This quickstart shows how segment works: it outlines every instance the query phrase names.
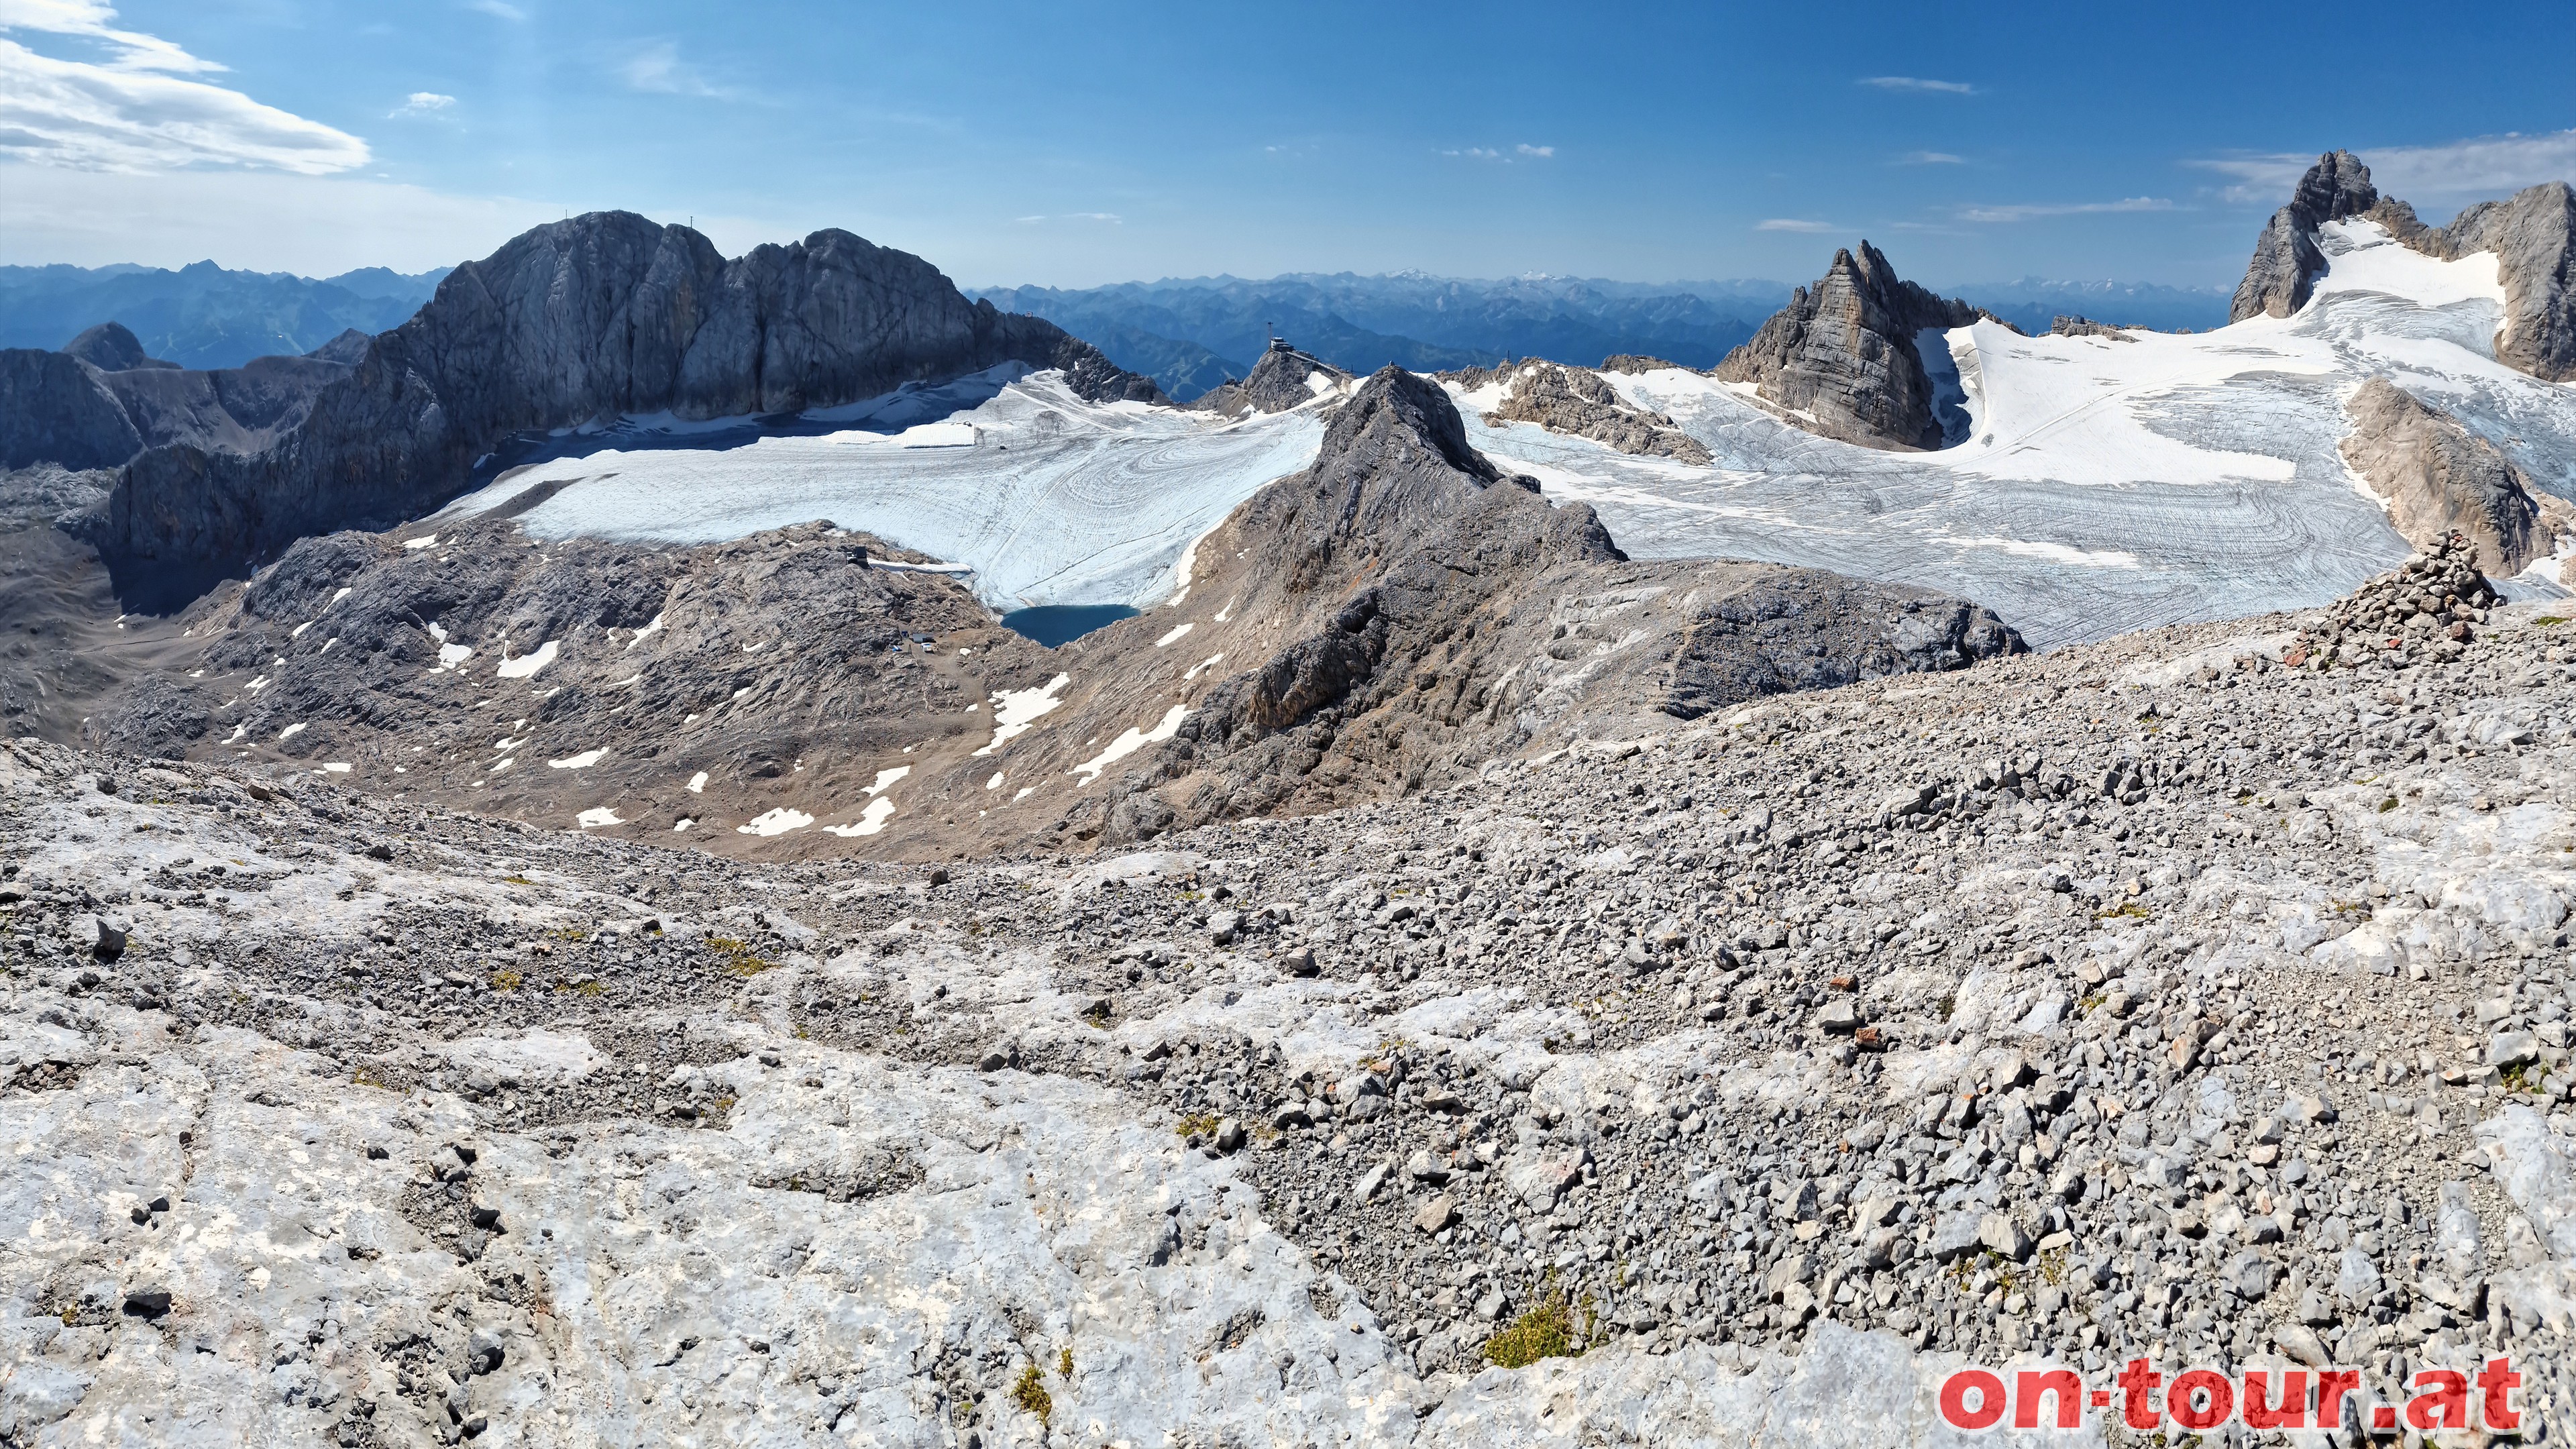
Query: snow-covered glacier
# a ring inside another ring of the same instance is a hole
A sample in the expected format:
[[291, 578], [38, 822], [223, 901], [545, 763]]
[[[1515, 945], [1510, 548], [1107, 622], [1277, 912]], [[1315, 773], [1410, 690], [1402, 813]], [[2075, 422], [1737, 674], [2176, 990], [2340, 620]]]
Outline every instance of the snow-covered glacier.
[[[2290, 318], [2259, 317], [2208, 333], [2025, 337], [1984, 321], [1946, 334], [1973, 425], [1966, 443], [1934, 453], [1891, 453], [1820, 438], [1777, 418], [1740, 388], [1680, 369], [1608, 377], [1628, 402], [1666, 413], [1710, 449], [1710, 466], [1631, 456], [1528, 424], [1484, 425], [1487, 396], [1458, 393], [1473, 443], [1502, 463], [1538, 477], [1551, 497], [1592, 503], [1623, 547], [1637, 557], [1727, 556], [1799, 564], [1946, 589], [1991, 606], [2042, 648], [2153, 626], [2321, 604], [2410, 552], [2336, 449], [2347, 429], [2342, 402], [2363, 380], [2382, 375], [2457, 416], [2502, 448], [2544, 489], [2576, 498], [2576, 385], [2543, 383], [2496, 362], [2492, 343], [2503, 300], [2492, 254], [2442, 263], [2399, 245], [2377, 223], [2349, 220], [2323, 229], [2330, 268], [2307, 306]], [[2555, 590], [2556, 558], [2514, 582], [2516, 592]]]
[[449, 506], [448, 515], [510, 512], [537, 537], [579, 535], [694, 545], [822, 518], [970, 568], [976, 594], [999, 611], [1039, 605], [1151, 603], [1172, 590], [1176, 565], [1189, 544], [1265, 483], [1306, 467], [1324, 432], [1314, 406], [1232, 422], [1206, 414], [1129, 402], [1092, 403], [1071, 392], [1060, 373], [1014, 368], [944, 408], [907, 393], [885, 404], [807, 415], [790, 431], [764, 431], [744, 419], [731, 430], [640, 419], [602, 433], [594, 452], [578, 436], [555, 441], [561, 456], [511, 472]]
[[[1679, 368], [1608, 377], [1627, 402], [1667, 414], [1710, 449], [1709, 465], [1630, 455], [1528, 423], [1485, 424], [1501, 384], [1453, 390], [1473, 444], [1561, 500], [1591, 503], [1632, 556], [1762, 559], [1944, 589], [1990, 605], [2043, 648], [2150, 626], [2321, 604], [2410, 551], [2338, 453], [2347, 396], [2379, 375], [2452, 412], [2503, 449], [2544, 489], [2576, 499], [2576, 384], [2545, 384], [2496, 362], [2492, 343], [2503, 299], [2492, 254], [2442, 263], [2401, 246], [2375, 223], [2354, 219], [2322, 229], [2329, 269], [2300, 313], [2194, 334], [2026, 337], [1985, 321], [1924, 339], [1945, 345], [1970, 422], [1964, 442], [1934, 453], [1884, 452], [1807, 434], [1734, 386]], [[820, 517], [971, 568], [977, 594], [999, 610], [1046, 604], [1152, 604], [1170, 592], [1187, 546], [1259, 487], [1310, 462], [1337, 392], [1291, 411], [1234, 421], [1157, 405], [1084, 402], [1056, 375], [1014, 367], [773, 428], [634, 420], [600, 434], [549, 439], [550, 456], [458, 501], [451, 512], [512, 512], [538, 537], [586, 534], [696, 544]], [[2557, 589], [2559, 559], [2545, 560], [2509, 586], [2524, 593]]]

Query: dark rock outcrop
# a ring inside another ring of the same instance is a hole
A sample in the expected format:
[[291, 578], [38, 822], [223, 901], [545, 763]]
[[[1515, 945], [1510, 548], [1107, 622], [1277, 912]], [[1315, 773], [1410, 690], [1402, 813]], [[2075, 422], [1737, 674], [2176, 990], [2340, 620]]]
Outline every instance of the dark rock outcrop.
[[114, 468], [136, 455], [143, 442], [118, 399], [109, 392], [102, 373], [67, 353], [25, 349], [0, 349], [0, 467], [20, 468], [48, 462], [73, 470]]
[[1498, 379], [1505, 391], [1500, 406], [1485, 415], [1487, 425], [1530, 421], [1555, 432], [1587, 438], [1627, 454], [1666, 457], [1703, 466], [1711, 461], [1706, 446], [1679, 429], [1669, 416], [1631, 406], [1596, 373], [1535, 361], [1491, 370], [1477, 369], [1459, 375], [1459, 382], [1470, 391]]
[[1279, 413], [1329, 397], [1336, 398], [1353, 381], [1351, 374], [1296, 349], [1284, 339], [1275, 339], [1243, 380], [1226, 382], [1190, 403], [1191, 408], [1237, 419], [1252, 413]]
[[2085, 317], [2060, 315], [2053, 319], [2049, 335], [2062, 336], [2090, 336], [2125, 342], [2134, 341], [2129, 329], [2094, 321]]
[[686, 419], [792, 412], [880, 395], [906, 383], [944, 381], [1008, 363], [1065, 370], [1073, 388], [1089, 398], [1159, 398], [1158, 391], [1051, 324], [967, 302], [930, 263], [833, 229], [727, 261], [696, 231], [616, 211], [540, 226], [446, 276], [433, 299], [401, 327], [374, 338], [346, 377], [324, 389], [299, 427], [246, 457], [185, 443], [152, 449], [134, 461], [92, 529], [104, 554], [128, 564], [172, 560], [233, 566], [318, 531], [414, 516], [462, 489], [476, 460], [517, 434], [666, 409]]
[[2565, 515], [2567, 507], [2539, 490], [2493, 445], [2444, 411], [2426, 404], [2386, 380], [2375, 378], [2364, 384], [2346, 405], [2353, 431], [2339, 445], [2348, 464], [2388, 503], [2392, 524], [2412, 544], [2429, 549], [2456, 532], [2473, 546], [2479, 571], [2510, 576], [2554, 550], [2558, 531], [2548, 514]]
[[2252, 261], [2231, 303], [2230, 323], [2258, 315], [2289, 317], [2307, 302], [2315, 276], [2325, 269], [2325, 259], [2317, 244], [2316, 230], [2324, 224], [2367, 213], [2379, 200], [2366, 166], [2346, 150], [2323, 154], [2301, 179], [2290, 203], [2275, 213], [2258, 240]]
[[1788, 306], [1772, 316], [1752, 339], [1729, 354], [1712, 373], [1722, 381], [1752, 383], [1760, 397], [1791, 414], [1794, 421], [1824, 436], [1887, 450], [1929, 450], [1957, 437], [1965, 415], [1948, 418], [1916, 340], [1923, 330], [1961, 327], [1989, 315], [1897, 277], [1884, 255], [1864, 240], [1858, 253], [1839, 249], [1826, 275], [1812, 288], [1799, 288]]
[[179, 364], [149, 357], [140, 341], [122, 324], [111, 321], [86, 329], [61, 350], [105, 372], [115, 372], [140, 368], [157, 369], [177, 369]]
[[2576, 379], [2576, 189], [2565, 182], [2551, 182], [2524, 189], [2504, 201], [2481, 202], [2464, 210], [2445, 228], [2426, 227], [2406, 202], [2385, 198], [2368, 214], [2410, 248], [2448, 261], [2482, 252], [2495, 253], [2506, 298], [2505, 313], [2495, 340], [2497, 359], [2528, 374], [2553, 383]]

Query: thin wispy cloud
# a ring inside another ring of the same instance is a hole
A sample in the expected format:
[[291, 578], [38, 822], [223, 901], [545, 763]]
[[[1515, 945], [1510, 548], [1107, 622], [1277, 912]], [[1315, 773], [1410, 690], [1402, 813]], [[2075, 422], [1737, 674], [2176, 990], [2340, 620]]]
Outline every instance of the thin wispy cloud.
[[1901, 92], [1972, 95], [1979, 92], [1971, 83], [1906, 76], [1877, 76], [1860, 78], [1855, 84], [1883, 90]]
[[1960, 220], [1979, 223], [2007, 223], [2046, 218], [2094, 214], [2161, 212], [2176, 209], [2171, 200], [2143, 196], [2103, 202], [2039, 203], [1963, 207], [1956, 213]]
[[1556, 149], [1553, 145], [1538, 145], [1530, 143], [1520, 143], [1508, 150], [1491, 147], [1466, 147], [1440, 149], [1437, 154], [1445, 157], [1512, 164], [1517, 159], [1549, 159], [1555, 157]]
[[1839, 225], [1824, 221], [1793, 218], [1770, 218], [1758, 222], [1754, 229], [1758, 232], [1777, 232], [1803, 234], [1820, 234], [1843, 230]]
[[[2382, 194], [2400, 197], [2493, 197], [2552, 180], [2576, 181], [2576, 130], [2532, 134], [2508, 133], [2426, 145], [2371, 148], [2358, 151]], [[2279, 205], [2318, 156], [2302, 153], [2245, 153], [2193, 159], [2184, 164], [2232, 179], [2218, 194], [2230, 203]]]
[[681, 59], [676, 41], [664, 40], [648, 43], [631, 52], [618, 68], [629, 88], [640, 92], [715, 99], [728, 98], [731, 92], [709, 81], [698, 67]]
[[410, 94], [401, 106], [389, 113], [389, 118], [413, 118], [438, 116], [451, 110], [456, 104], [455, 96], [423, 91]]
[[1964, 165], [1963, 157], [1955, 154], [1924, 150], [1919, 150], [1907, 153], [1899, 158], [1900, 164], [1913, 165]]
[[525, 22], [528, 18], [527, 12], [519, 6], [504, 0], [465, 0], [465, 8], [512, 22]]
[[1078, 212], [1074, 213], [1030, 215], [1013, 218], [1016, 225], [1037, 225], [1052, 222], [1079, 222], [1112, 225], [1123, 225], [1123, 216], [1108, 212]]
[[[352, 169], [369, 161], [368, 147], [360, 138], [255, 101], [238, 91], [187, 77], [223, 72], [225, 66], [190, 54], [176, 43], [118, 26], [115, 9], [99, 0], [0, 0], [0, 157], [76, 169], [130, 172], [165, 171], [198, 166], [270, 169], [316, 175]], [[74, 60], [43, 54], [11, 36], [65, 38], [104, 49], [105, 58]]]

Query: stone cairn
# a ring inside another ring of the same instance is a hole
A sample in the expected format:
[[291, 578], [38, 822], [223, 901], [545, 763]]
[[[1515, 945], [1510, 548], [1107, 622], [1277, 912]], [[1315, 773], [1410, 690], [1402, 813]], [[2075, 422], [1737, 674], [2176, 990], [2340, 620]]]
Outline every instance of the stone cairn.
[[2323, 671], [2334, 668], [2406, 668], [2426, 662], [2447, 662], [2458, 658], [2499, 597], [2474, 564], [2475, 546], [2466, 536], [2454, 530], [2389, 574], [2372, 579], [2334, 605], [2325, 619], [2303, 629], [2282, 657], [2285, 666]]

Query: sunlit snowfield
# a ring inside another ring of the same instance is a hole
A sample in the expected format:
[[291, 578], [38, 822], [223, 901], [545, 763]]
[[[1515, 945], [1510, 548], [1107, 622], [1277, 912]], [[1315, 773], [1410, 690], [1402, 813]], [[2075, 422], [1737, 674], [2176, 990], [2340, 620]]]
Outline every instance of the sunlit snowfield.
[[[2440, 263], [2397, 245], [2373, 222], [2330, 225], [2322, 241], [2332, 263], [2310, 306], [2291, 319], [2259, 318], [2206, 334], [2023, 338], [1986, 322], [1949, 333], [1974, 424], [1969, 443], [1935, 453], [1886, 453], [1817, 438], [1775, 419], [1729, 386], [1680, 370], [1608, 378], [1630, 401], [1665, 412], [1711, 449], [1714, 467], [1627, 456], [1527, 424], [1485, 427], [1481, 396], [1459, 395], [1473, 445], [1538, 477], [1551, 498], [1590, 502], [1633, 557], [1749, 557], [1947, 589], [1990, 606], [2042, 648], [2144, 627], [2320, 604], [2403, 558], [2409, 549], [2336, 451], [2346, 428], [2340, 401], [2369, 376], [2383, 375], [2450, 411], [2504, 448], [2545, 489], [2576, 497], [2576, 386], [2544, 384], [2495, 362], [2491, 343], [2503, 299], [2492, 255]], [[2549, 589], [2547, 572], [2535, 572], [2522, 588]]]
[[[1973, 424], [1966, 443], [1935, 453], [1889, 453], [1817, 438], [1776, 419], [1736, 389], [1682, 369], [1609, 379], [1630, 401], [1665, 412], [1711, 449], [1713, 467], [1629, 456], [1528, 424], [1484, 425], [1497, 390], [1456, 395], [1474, 446], [1540, 481], [1551, 499], [1590, 502], [1632, 556], [1757, 558], [1939, 588], [1988, 604], [2042, 648], [2145, 627], [2321, 604], [2409, 551], [2338, 454], [2344, 396], [2381, 374], [2454, 413], [2504, 448], [2543, 488], [2576, 498], [2576, 385], [2541, 384], [2494, 361], [2491, 342], [2503, 299], [2491, 255], [2439, 263], [2397, 245], [2377, 224], [2351, 221], [2324, 229], [2331, 269], [2298, 317], [2257, 319], [2206, 334], [2023, 338], [1985, 322], [1947, 334]], [[530, 530], [698, 544], [821, 517], [973, 569], [975, 591], [992, 606], [1153, 604], [1176, 586], [1175, 567], [1188, 545], [1252, 492], [1310, 462], [1323, 436], [1315, 405], [1236, 423], [1166, 408], [1080, 401], [1052, 374], [1014, 369], [802, 419], [798, 435], [692, 440], [721, 426], [638, 420], [587, 453], [579, 436], [554, 441], [566, 453], [461, 499], [450, 512], [516, 511]], [[2514, 589], [2554, 589], [2546, 563]]]
[[[977, 595], [1000, 611], [1036, 605], [1149, 604], [1172, 590], [1177, 562], [1189, 544], [1265, 483], [1308, 466], [1324, 431], [1312, 407], [1232, 423], [1204, 414], [1132, 403], [1093, 404], [1078, 398], [1054, 372], [1019, 377], [975, 405], [889, 433], [859, 428], [806, 436], [762, 436], [729, 448], [696, 448], [647, 426], [625, 447], [565, 457], [522, 470], [451, 505], [449, 515], [503, 510], [542, 496], [517, 516], [538, 537], [583, 536], [701, 544], [822, 518], [970, 568]], [[856, 420], [881, 428], [889, 419], [881, 409]]]

